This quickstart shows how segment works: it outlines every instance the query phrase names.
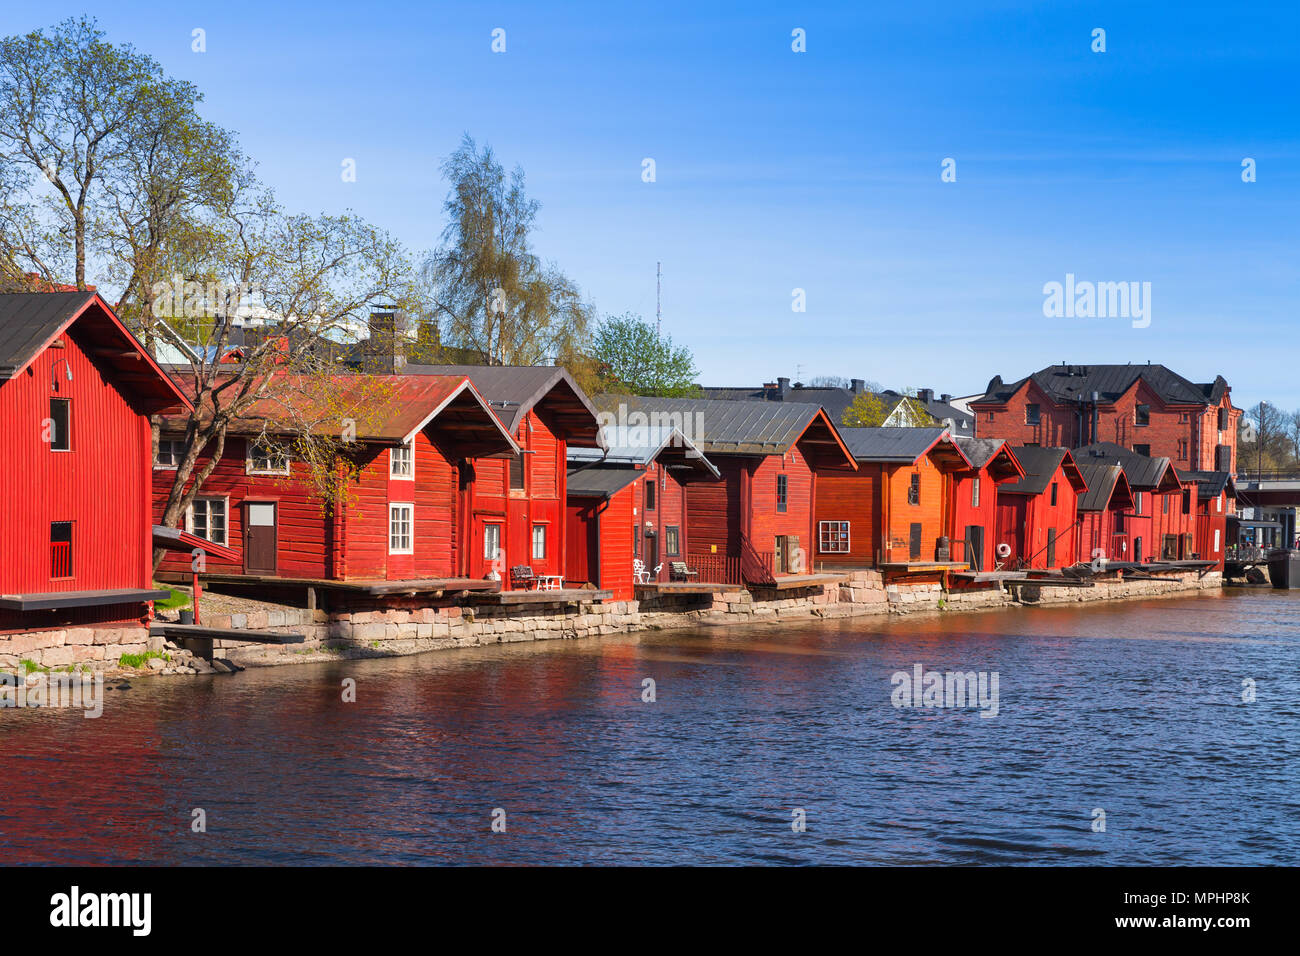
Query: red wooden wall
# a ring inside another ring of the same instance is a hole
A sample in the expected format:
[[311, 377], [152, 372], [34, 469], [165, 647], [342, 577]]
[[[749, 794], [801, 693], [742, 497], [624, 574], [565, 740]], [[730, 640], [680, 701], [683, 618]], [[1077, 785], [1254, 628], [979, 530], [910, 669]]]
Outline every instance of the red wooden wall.
[[[132, 406], [129, 390], [117, 387], [112, 366], [94, 353], [79, 323], [61, 337], [62, 347], [49, 347], [16, 377], [0, 384], [0, 422], [4, 422], [5, 440], [0, 443], [0, 501], [4, 501], [4, 520], [0, 522], [0, 592], [14, 594], [109, 589], [145, 589], [151, 584], [151, 527], [149, 507], [151, 441], [148, 417]], [[46, 611], [22, 614], [0, 611], [0, 631], [55, 626], [62, 621], [96, 622], [137, 621], [147, 610], [144, 604], [114, 606], [63, 616]], [[71, 451], [52, 451], [43, 430], [51, 397], [71, 399]], [[56, 521], [73, 521], [72, 577], [52, 578], [50, 524]]]

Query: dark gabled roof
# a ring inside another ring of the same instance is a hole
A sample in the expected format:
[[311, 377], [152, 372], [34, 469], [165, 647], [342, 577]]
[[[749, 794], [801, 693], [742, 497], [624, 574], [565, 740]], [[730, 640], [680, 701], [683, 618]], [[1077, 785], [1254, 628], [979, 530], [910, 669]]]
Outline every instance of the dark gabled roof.
[[[820, 405], [780, 402], [646, 397], [606, 394], [594, 399], [602, 412], [615, 418], [615, 422], [654, 427], [676, 426], [706, 455], [730, 454], [743, 455], [785, 455], [796, 443], [802, 446], [806, 456], [818, 455], [830, 464], [841, 463], [850, 468], [856, 467], [837, 430]], [[646, 422], [632, 421], [637, 414], [646, 415]]]
[[956, 467], [971, 465], [946, 428], [924, 427], [920, 428], [898, 427], [856, 427], [839, 429], [845, 443], [858, 462], [913, 464], [941, 443], [947, 451], [945, 464]]
[[1191, 471], [1185, 470], [1179, 472], [1180, 477], [1187, 481], [1197, 482], [1198, 488], [1198, 498], [1203, 499], [1213, 499], [1226, 490], [1231, 498], [1236, 496], [1235, 483], [1230, 472], [1224, 471]]
[[567, 432], [566, 439], [569, 443], [583, 447], [601, 447], [596, 409], [566, 369], [556, 366], [536, 366], [408, 365], [403, 368], [404, 374], [467, 375], [512, 434], [516, 434], [525, 414], [537, 405], [545, 406]]
[[1102, 511], [1110, 505], [1114, 498], [1121, 508], [1131, 507], [1132, 503], [1131, 490], [1121, 466], [1117, 464], [1089, 463], [1079, 463], [1079, 469], [1088, 485], [1088, 490], [1078, 499], [1077, 508], [1081, 511]]
[[740, 402], [766, 402], [797, 404], [814, 404], [824, 408], [833, 423], [838, 425], [845, 411], [857, 395], [850, 388], [838, 387], [806, 386], [795, 383], [788, 388], [783, 397], [780, 388], [720, 387], [703, 387], [700, 391], [701, 398], [709, 400]]
[[689, 466], [708, 473], [717, 479], [721, 473], [680, 429], [672, 426], [613, 426], [602, 428], [602, 435], [607, 448], [567, 448], [568, 461], [573, 464], [632, 465], [648, 465], [663, 456], [665, 462]]
[[609, 498], [632, 483], [639, 477], [646, 474], [645, 470], [629, 465], [589, 465], [569, 468], [567, 479], [567, 495], [575, 497], [586, 497]]
[[1024, 477], [1025, 472], [1006, 440], [995, 438], [980, 439], [954, 435], [954, 440], [974, 470], [988, 468], [991, 476], [997, 481], [1017, 479]]
[[1081, 398], [1090, 399], [1093, 390], [1098, 392], [1100, 403], [1111, 404], [1129, 390], [1139, 377], [1168, 404], [1208, 405], [1218, 404], [1227, 385], [1226, 380], [1220, 375], [1211, 383], [1194, 383], [1162, 365], [1126, 365], [1061, 365], [1051, 366], [1011, 383], [1004, 383], [1001, 376], [995, 376], [988, 385], [985, 395], [972, 401], [972, 405], [1006, 403], [1028, 380], [1032, 381], [1057, 403], [1073, 403]]
[[[15, 377], [58, 337], [75, 324], [90, 342], [101, 350], [100, 356], [114, 369], [113, 377], [123, 386], [130, 399], [139, 402], [144, 411], [153, 412], [189, 407], [188, 399], [108, 305], [95, 291], [79, 292], [35, 292], [0, 294], [0, 383]], [[131, 361], [115, 361], [119, 356]]]
[[1025, 472], [1025, 478], [998, 486], [998, 493], [1035, 495], [1043, 493], [1047, 488], [1058, 467], [1064, 468], [1067, 477], [1079, 493], [1087, 491], [1087, 483], [1069, 450], [1058, 447], [1018, 446], [1012, 449]]
[[1074, 453], [1078, 462], [1119, 464], [1123, 468], [1130, 486], [1137, 491], [1166, 491], [1181, 485], [1168, 457], [1149, 457], [1109, 442], [1100, 442], [1075, 449]]

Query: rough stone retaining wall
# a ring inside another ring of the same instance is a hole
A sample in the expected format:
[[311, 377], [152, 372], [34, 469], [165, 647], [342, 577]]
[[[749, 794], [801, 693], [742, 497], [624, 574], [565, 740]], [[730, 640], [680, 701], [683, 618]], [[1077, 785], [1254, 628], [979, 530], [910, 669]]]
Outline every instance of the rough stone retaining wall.
[[[853, 571], [844, 581], [785, 591], [769, 589], [739, 590], [701, 595], [661, 595], [642, 601], [501, 606], [368, 608], [349, 611], [291, 610], [203, 618], [207, 626], [253, 629], [267, 633], [296, 632], [305, 636], [303, 642], [271, 644], [216, 640], [213, 655], [243, 665], [289, 664], [341, 657], [379, 657], [489, 644], [611, 635], [646, 630], [963, 610], [1016, 605], [1069, 603], [1142, 598], [1222, 586], [1220, 573], [1184, 573], [1147, 581], [1100, 581], [1091, 588], [996, 585], [943, 591], [938, 583], [886, 584], [878, 571]], [[16, 668], [24, 658], [47, 668], [83, 664], [98, 668], [109, 666], [124, 654], [163, 649], [162, 638], [149, 638], [144, 628], [80, 629], [0, 636], [0, 668]]]
[[142, 654], [149, 650], [162, 650], [163, 642], [160, 637], [151, 644], [147, 629], [142, 626], [122, 626], [110, 628], [71, 628], [0, 635], [0, 670], [15, 670], [26, 660], [47, 668], [88, 665], [95, 669], [101, 669], [116, 662], [124, 654]]

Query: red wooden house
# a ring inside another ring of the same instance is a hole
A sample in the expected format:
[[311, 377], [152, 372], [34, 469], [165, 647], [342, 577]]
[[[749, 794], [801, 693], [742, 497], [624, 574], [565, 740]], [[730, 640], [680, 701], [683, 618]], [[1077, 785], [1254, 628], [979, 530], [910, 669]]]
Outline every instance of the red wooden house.
[[144, 622], [151, 612], [150, 600], [168, 593], [152, 590], [150, 496], [151, 414], [187, 408], [186, 398], [107, 305], [93, 291], [0, 294], [0, 417], [6, 438], [0, 447], [0, 632]]
[[1079, 528], [1076, 561], [1091, 563], [1098, 559], [1110, 562], [1128, 559], [1127, 519], [1133, 508], [1133, 494], [1122, 467], [1117, 464], [1079, 462], [1079, 467], [1089, 488], [1078, 500]]
[[953, 557], [968, 564], [971, 570], [977, 572], [989, 570], [993, 567], [993, 537], [996, 526], [998, 485], [1025, 478], [1025, 473], [1009, 444], [1002, 440], [955, 437], [957, 445], [969, 463], [969, 467], [959, 469], [951, 473], [952, 497], [950, 535]]
[[[186, 530], [234, 550], [235, 560], [209, 557], [206, 578], [269, 585], [405, 580], [438, 581], [465, 577], [470, 560], [465, 521], [471, 472], [484, 464], [517, 457], [517, 447], [486, 402], [465, 376], [386, 376], [379, 380], [384, 408], [371, 412], [364, 405], [380, 399], [370, 379], [349, 374], [335, 379], [325, 415], [310, 383], [284, 375], [246, 417], [232, 424], [220, 463], [204, 482], [185, 518]], [[293, 437], [299, 429], [336, 429], [346, 424], [327, 409], [353, 410], [348, 457], [356, 472], [347, 480], [345, 504], [327, 507], [308, 463], [293, 455]], [[154, 487], [154, 512], [161, 518], [180, 451], [175, 418], [161, 431]], [[189, 561], [175, 555], [165, 558], [159, 572], [184, 576]]]
[[1223, 570], [1226, 549], [1228, 545], [1226, 526], [1227, 518], [1235, 512], [1236, 489], [1232, 476], [1227, 472], [1192, 471], [1183, 473], [1183, 478], [1197, 483], [1195, 534], [1197, 552], [1201, 559], [1215, 562], [1216, 570]]
[[896, 573], [934, 574], [949, 566], [963, 568], [966, 564], [940, 552], [941, 538], [948, 536], [952, 525], [952, 475], [973, 466], [945, 428], [882, 427], [840, 429], [843, 439], [858, 466], [856, 472], [829, 474], [819, 480], [816, 514], [818, 529], [816, 561], [819, 568], [854, 568], [877, 567]]
[[471, 378], [522, 452], [514, 459], [475, 461], [471, 475], [464, 476], [463, 519], [468, 547], [464, 572], [472, 578], [499, 573], [507, 590], [515, 584], [512, 569], [528, 567], [533, 575], [564, 576], [566, 555], [567, 452], [569, 448], [602, 448], [596, 409], [568, 372], [561, 367], [458, 366], [407, 365], [407, 374], [452, 374]]
[[1000, 486], [998, 492], [996, 535], [998, 560], [1004, 567], [1041, 570], [1060, 568], [1074, 563], [1078, 550], [1077, 498], [1087, 490], [1087, 483], [1068, 449], [1019, 446], [1012, 449], [1026, 474], [1023, 479]]
[[649, 398], [607, 395], [600, 398], [605, 425], [680, 429], [720, 472], [721, 480], [690, 481], [687, 487], [686, 519], [690, 548], [686, 562], [702, 581], [773, 586], [778, 578], [796, 576], [812, 570], [810, 541], [816, 540], [814, 505], [820, 483], [830, 474], [857, 468], [834, 425], [820, 406], [791, 403]]
[[[612, 590], [615, 601], [633, 599], [636, 585], [670, 580], [672, 562], [686, 563], [690, 544], [686, 492], [691, 481], [718, 481], [721, 473], [677, 428], [617, 428], [604, 434], [609, 449], [570, 449], [566, 517], [567, 554], [565, 575], [570, 584], [589, 583], [599, 589]], [[634, 575], [634, 563], [639, 561], [644, 569], [641, 575]]]
[[[1196, 547], [1184, 537], [1194, 526], [1193, 515], [1183, 515], [1183, 485], [1168, 458], [1138, 454], [1113, 443], [1102, 442], [1074, 450], [1079, 462], [1113, 464], [1122, 466], [1132, 493], [1133, 508], [1124, 518], [1124, 536], [1118, 541], [1120, 553], [1111, 559], [1136, 563], [1148, 562], [1166, 557], [1170, 560], [1190, 559]], [[1162, 537], [1168, 531], [1169, 538]]]

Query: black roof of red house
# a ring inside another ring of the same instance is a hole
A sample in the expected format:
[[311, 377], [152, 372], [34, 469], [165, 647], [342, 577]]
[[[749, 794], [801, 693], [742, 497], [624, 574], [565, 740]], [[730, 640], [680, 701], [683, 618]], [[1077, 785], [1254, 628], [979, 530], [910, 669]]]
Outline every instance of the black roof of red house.
[[556, 366], [507, 366], [429, 365], [407, 364], [402, 371], [407, 374], [461, 375], [469, 377], [478, 391], [483, 395], [502, 422], [512, 434], [516, 433], [526, 413], [539, 405], [547, 409], [567, 431], [567, 444], [584, 447], [602, 447], [597, 412], [591, 401], [565, 368]]
[[1088, 484], [1088, 490], [1079, 497], [1076, 508], [1080, 511], [1102, 511], [1115, 501], [1121, 508], [1132, 507], [1132, 492], [1123, 469], [1119, 464], [1087, 463], [1080, 462], [1078, 467]]
[[1235, 483], [1230, 472], [1224, 471], [1197, 471], [1185, 470], [1180, 472], [1180, 476], [1187, 481], [1197, 482], [1198, 488], [1198, 497], [1202, 499], [1210, 499], [1215, 498], [1226, 490], [1230, 497], [1236, 497]]
[[0, 383], [17, 376], [58, 337], [93, 311], [100, 320], [84, 322], [81, 326], [86, 336], [113, 365], [116, 378], [129, 387], [132, 399], [151, 412], [191, 407], [188, 399], [101, 297], [94, 291], [32, 292], [0, 294]]
[[[711, 456], [717, 454], [753, 455], [783, 455], [796, 444], [803, 444], [810, 457], [821, 458], [819, 463], [856, 468], [853, 457], [835, 426], [820, 405], [785, 402], [737, 401], [710, 399], [666, 398], [606, 394], [596, 397], [602, 411], [618, 415], [622, 413], [666, 416], [686, 433], [702, 453]], [[651, 425], [669, 423], [650, 421]]]
[[1134, 490], [1167, 491], [1181, 487], [1181, 482], [1168, 457], [1150, 457], [1110, 442], [1100, 442], [1074, 449], [1074, 455], [1079, 462], [1119, 464], [1123, 469], [1130, 485]]
[[1081, 493], [1087, 491], [1087, 482], [1068, 449], [1057, 447], [1017, 446], [1012, 450], [1025, 472], [1025, 477], [1015, 482], [999, 485], [998, 493], [1035, 495], [1043, 493], [1047, 488], [1058, 467], [1062, 467], [1075, 490]]
[[936, 427], [841, 427], [840, 432], [847, 446], [857, 461], [908, 464], [914, 463], [937, 446], [943, 446], [943, 456], [949, 465], [971, 467], [972, 464], [946, 428]]
[[1028, 380], [1032, 381], [1057, 403], [1074, 403], [1081, 399], [1090, 400], [1094, 390], [1103, 404], [1115, 402], [1140, 378], [1168, 404], [1218, 405], [1227, 386], [1226, 380], [1220, 375], [1211, 383], [1194, 383], [1163, 365], [1061, 365], [1048, 367], [1011, 383], [1005, 383], [1000, 376], [995, 376], [988, 385], [985, 395], [972, 401], [972, 405], [1006, 403]]

